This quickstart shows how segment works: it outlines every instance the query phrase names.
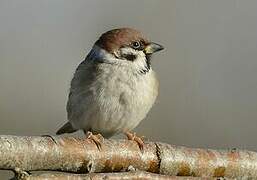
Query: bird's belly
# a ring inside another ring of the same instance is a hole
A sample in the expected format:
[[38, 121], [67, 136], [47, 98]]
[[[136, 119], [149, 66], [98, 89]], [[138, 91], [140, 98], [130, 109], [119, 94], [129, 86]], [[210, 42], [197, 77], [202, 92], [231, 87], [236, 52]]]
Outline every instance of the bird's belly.
[[113, 83], [108, 83], [109, 87], [100, 87], [98, 95], [96, 99], [97, 109], [96, 115], [91, 120], [91, 128], [93, 132], [97, 132], [102, 134], [106, 137], [108, 137], [121, 132], [129, 131], [135, 128], [145, 117], [151, 108], [156, 98], [157, 93], [152, 82], [145, 81], [141, 82], [133, 82], [133, 84], [125, 83], [117, 81]]

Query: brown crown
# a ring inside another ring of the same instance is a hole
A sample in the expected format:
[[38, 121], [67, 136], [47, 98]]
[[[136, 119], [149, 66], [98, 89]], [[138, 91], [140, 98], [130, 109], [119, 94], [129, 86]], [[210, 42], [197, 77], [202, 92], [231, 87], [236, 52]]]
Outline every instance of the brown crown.
[[148, 42], [148, 41], [142, 34], [142, 33], [134, 29], [130, 28], [122, 28], [118, 29], [114, 29], [106, 32], [102, 34], [100, 38], [97, 40], [95, 44], [106, 50], [111, 53], [123, 46], [129, 45], [133, 42], [136, 41], [140, 41], [145, 44], [149, 43]]

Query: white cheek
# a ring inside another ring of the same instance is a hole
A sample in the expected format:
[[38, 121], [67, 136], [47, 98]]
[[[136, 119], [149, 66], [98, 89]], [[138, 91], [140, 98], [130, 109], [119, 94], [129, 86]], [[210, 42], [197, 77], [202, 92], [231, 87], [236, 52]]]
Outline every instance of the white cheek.
[[133, 63], [133, 66], [137, 69], [141, 69], [145, 67], [146, 65], [146, 59], [145, 55], [143, 51], [139, 51], [132, 49], [134, 48], [127, 47], [125, 48], [121, 48], [120, 50], [120, 54], [132, 54], [136, 56], [136, 59], [133, 61], [128, 61], [126, 62], [132, 65]]
[[[95, 59], [98, 61], [100, 61], [111, 64], [115, 64], [120, 67], [125, 67], [132, 70], [133, 71], [138, 72], [146, 67], [147, 67], [145, 54], [141, 51], [138, 51], [131, 48], [130, 47], [122, 48], [118, 51], [113, 53], [117, 54], [116, 55], [116, 57], [103, 49], [95, 45], [90, 53], [90, 59]], [[134, 61], [130, 61], [122, 59], [120, 59], [116, 58], [122, 55], [123, 54], [133, 54], [137, 57]]]
[[121, 55], [124, 54], [132, 54], [137, 55], [137, 51], [132, 48], [129, 47], [125, 47], [120, 49], [120, 53]]
[[147, 66], [146, 62], [146, 58], [144, 53], [141, 51], [140, 51], [137, 56], [137, 57], [133, 62], [133, 63], [136, 67], [136, 69], [145, 69], [146, 65]]

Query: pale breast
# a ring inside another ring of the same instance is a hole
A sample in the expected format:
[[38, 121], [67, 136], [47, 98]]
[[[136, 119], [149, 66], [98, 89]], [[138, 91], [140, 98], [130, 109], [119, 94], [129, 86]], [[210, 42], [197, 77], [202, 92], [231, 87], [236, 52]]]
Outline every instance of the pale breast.
[[134, 128], [144, 119], [154, 103], [158, 93], [158, 82], [155, 76], [155, 72], [151, 70], [145, 74], [134, 74], [118, 68], [114, 66], [115, 67], [109, 68], [105, 68], [105, 71], [100, 74], [95, 82], [95, 91], [97, 95], [93, 98], [98, 108], [97, 115], [90, 119], [92, 131], [100, 132], [107, 136], [111, 136], [116, 133], [132, 130]]
[[154, 103], [158, 93], [158, 82], [155, 76], [155, 72], [151, 70], [145, 74], [134, 73], [127, 68], [120, 67], [105, 63], [98, 64], [83, 62], [77, 69], [71, 84], [69, 99], [67, 105], [68, 118], [74, 128], [77, 129], [91, 130], [95, 133], [101, 133], [104, 137], [109, 137], [117, 133], [131, 130], [137, 126], [140, 121], [144, 119]]

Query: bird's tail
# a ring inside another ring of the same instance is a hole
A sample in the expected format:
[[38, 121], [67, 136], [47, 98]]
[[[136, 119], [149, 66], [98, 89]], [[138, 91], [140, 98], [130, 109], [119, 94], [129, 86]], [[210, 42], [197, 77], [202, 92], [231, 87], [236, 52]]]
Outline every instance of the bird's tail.
[[77, 131], [77, 130], [73, 128], [70, 122], [68, 122], [62, 126], [56, 133], [56, 135], [58, 135], [66, 133], [72, 133], [76, 131]]

